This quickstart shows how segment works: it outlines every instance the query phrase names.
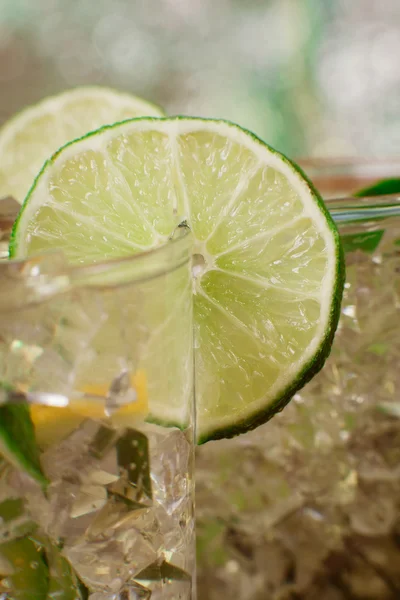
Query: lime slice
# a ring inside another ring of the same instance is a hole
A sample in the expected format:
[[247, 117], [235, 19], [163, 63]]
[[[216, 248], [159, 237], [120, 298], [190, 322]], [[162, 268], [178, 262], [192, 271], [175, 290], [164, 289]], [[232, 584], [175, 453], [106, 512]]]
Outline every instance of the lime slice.
[[[9, 254], [20, 257], [56, 248], [64, 251], [72, 262], [94, 262], [113, 257], [132, 254], [166, 241], [178, 222], [187, 220], [195, 239], [193, 266], [195, 302], [197, 432], [199, 442], [242, 433], [267, 420], [284, 407], [295, 392], [321, 368], [328, 354], [338, 319], [344, 277], [343, 256], [337, 231], [317, 192], [294, 164], [250, 133], [229, 122], [189, 118], [154, 119], [144, 118], [106, 127], [64, 147], [46, 163], [29, 194], [13, 230]], [[178, 412], [171, 404], [152, 406], [150, 397], [150, 418], [166, 423], [174, 421]], [[160, 390], [168, 382], [159, 381]]]
[[0, 197], [11, 196], [22, 203], [35, 177], [45, 161], [49, 157], [60, 147], [68, 142], [102, 126], [135, 117], [146, 116], [164, 116], [163, 111], [158, 107], [146, 101], [131, 95], [106, 88], [93, 86], [77, 88], [46, 99], [16, 115], [0, 129]]

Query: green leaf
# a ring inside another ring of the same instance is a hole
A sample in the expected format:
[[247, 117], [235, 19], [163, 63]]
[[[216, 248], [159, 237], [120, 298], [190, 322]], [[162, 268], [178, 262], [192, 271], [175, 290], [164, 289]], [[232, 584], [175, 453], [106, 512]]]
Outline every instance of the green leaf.
[[38, 549], [34, 542], [29, 538], [23, 538], [10, 541], [0, 545], [0, 557], [8, 562], [12, 571], [11, 575], [5, 577], [2, 582], [3, 586], [10, 589], [10, 594], [5, 597], [15, 600], [46, 600], [47, 596], [49, 581], [49, 577], [48, 568], [42, 550]]
[[39, 457], [39, 451], [36, 443], [34, 426], [30, 416], [29, 407], [27, 403], [0, 405], [0, 454], [16, 468], [27, 473], [42, 485], [46, 485], [47, 481], [41, 469]]
[[362, 189], [354, 193], [353, 196], [359, 197], [372, 196], [384, 195], [389, 194], [395, 194], [400, 193], [400, 178], [390, 178], [379, 181], [368, 187]]
[[33, 533], [36, 529], [37, 525], [31, 518], [29, 514], [25, 509], [24, 500], [21, 498], [9, 498], [0, 503], [0, 517], [1, 531], [0, 535], [1, 541], [3, 541], [25, 537]]
[[48, 598], [53, 598], [59, 600], [87, 600], [89, 594], [87, 589], [77, 576], [69, 563], [60, 553], [57, 548], [53, 546], [46, 553], [50, 572], [49, 591]]
[[384, 230], [376, 230], [378, 231], [364, 232], [352, 234], [345, 234], [341, 236], [342, 243], [345, 253], [352, 252], [357, 250], [361, 250], [368, 253], [373, 253], [377, 248], [384, 234]]

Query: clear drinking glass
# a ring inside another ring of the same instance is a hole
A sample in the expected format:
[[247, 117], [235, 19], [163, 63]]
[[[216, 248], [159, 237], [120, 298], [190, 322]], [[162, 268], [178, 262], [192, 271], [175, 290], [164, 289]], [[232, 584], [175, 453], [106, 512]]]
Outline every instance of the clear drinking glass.
[[193, 433], [194, 423], [192, 315], [192, 296], [190, 267], [191, 235], [184, 229], [178, 229], [175, 238], [163, 247], [135, 257], [87, 267], [69, 267], [58, 253], [21, 262], [0, 260], [0, 599], [20, 600], [188, 600], [194, 598]]
[[303, 167], [325, 199], [339, 227], [346, 254], [346, 283], [340, 323], [331, 354], [323, 369], [291, 402], [281, 413], [259, 429], [231, 440], [213, 442], [199, 448], [196, 467], [198, 543], [199, 599], [218, 600], [222, 597], [245, 600], [398, 600], [400, 594], [400, 197], [332, 200], [363, 188], [382, 178], [400, 177], [400, 162], [362, 162], [304, 161]]

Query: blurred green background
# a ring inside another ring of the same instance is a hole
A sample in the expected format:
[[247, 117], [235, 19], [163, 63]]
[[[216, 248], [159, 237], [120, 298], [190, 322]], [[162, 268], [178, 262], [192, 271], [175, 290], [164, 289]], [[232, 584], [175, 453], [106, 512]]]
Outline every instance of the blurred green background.
[[0, 0], [0, 123], [28, 104], [66, 88], [89, 83], [111, 85], [145, 97], [164, 106], [169, 114], [186, 114], [228, 118], [252, 130], [272, 145], [292, 156], [392, 156], [400, 154], [400, 67], [400, 0], [14, 0]]

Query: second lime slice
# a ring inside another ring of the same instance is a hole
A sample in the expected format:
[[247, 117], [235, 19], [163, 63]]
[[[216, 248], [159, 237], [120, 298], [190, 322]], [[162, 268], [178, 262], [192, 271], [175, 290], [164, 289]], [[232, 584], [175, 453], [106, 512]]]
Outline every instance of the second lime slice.
[[0, 197], [11, 196], [22, 203], [36, 175], [45, 161], [61, 146], [68, 142], [102, 126], [126, 119], [143, 116], [163, 116], [164, 114], [160, 108], [138, 97], [107, 88], [96, 86], [75, 88], [45, 99], [17, 114], [0, 129]]

